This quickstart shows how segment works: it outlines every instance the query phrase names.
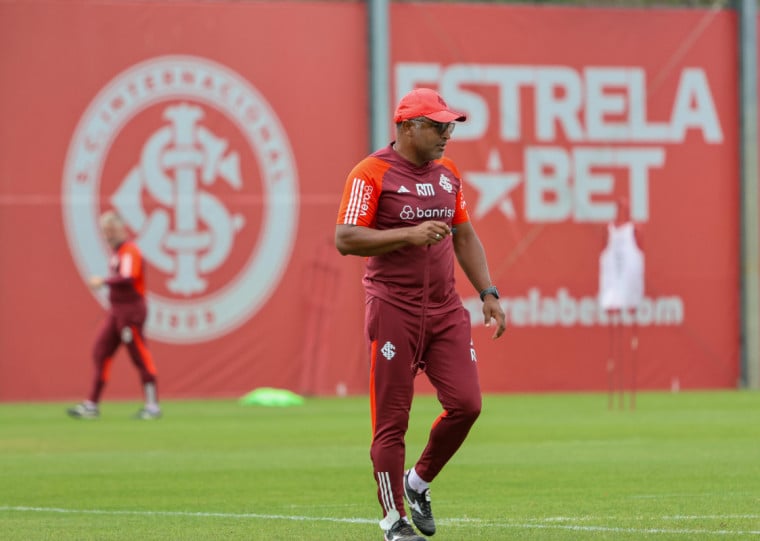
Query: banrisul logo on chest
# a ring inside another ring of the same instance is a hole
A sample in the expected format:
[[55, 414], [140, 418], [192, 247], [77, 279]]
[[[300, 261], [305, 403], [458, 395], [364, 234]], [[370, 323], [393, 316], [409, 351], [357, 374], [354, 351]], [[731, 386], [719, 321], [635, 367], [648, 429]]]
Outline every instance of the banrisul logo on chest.
[[431, 208], [423, 209], [418, 206], [414, 207], [410, 205], [405, 205], [402, 209], [399, 215], [401, 219], [411, 221], [411, 220], [420, 219], [424, 220], [429, 219], [453, 218], [454, 214], [454, 209], [448, 207], [438, 208]]
[[[122, 215], [148, 263], [149, 335], [162, 341], [185, 343], [203, 342], [223, 335], [242, 325], [259, 310], [273, 292], [290, 257], [296, 231], [298, 211], [297, 172], [288, 138], [271, 106], [247, 80], [225, 66], [198, 57], [171, 56], [152, 59], [125, 70], [103, 88], [83, 114], [70, 143], [63, 178], [64, 221], [70, 248], [84, 282], [91, 274], [106, 275], [109, 250], [99, 236], [98, 214], [111, 207]], [[106, 305], [106, 295], [101, 291], [97, 300]]]

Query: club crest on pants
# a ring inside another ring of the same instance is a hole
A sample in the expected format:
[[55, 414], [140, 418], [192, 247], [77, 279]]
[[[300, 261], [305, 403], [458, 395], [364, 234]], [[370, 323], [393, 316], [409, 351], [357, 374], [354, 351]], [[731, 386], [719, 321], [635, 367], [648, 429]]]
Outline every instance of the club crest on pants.
[[391, 360], [396, 354], [396, 349], [394, 345], [389, 341], [387, 341], [380, 350], [382, 354], [387, 360]]

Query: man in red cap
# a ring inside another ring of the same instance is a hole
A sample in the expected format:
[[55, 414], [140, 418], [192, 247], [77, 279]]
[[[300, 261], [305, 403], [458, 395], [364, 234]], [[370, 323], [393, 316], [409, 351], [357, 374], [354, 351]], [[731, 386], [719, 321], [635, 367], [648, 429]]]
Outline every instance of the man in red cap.
[[[505, 316], [498, 300], [498, 292], [491, 281], [483, 247], [470, 221], [462, 190], [462, 178], [453, 162], [442, 156], [457, 122], [466, 121], [466, 115], [451, 110], [437, 92], [421, 87], [402, 97], [395, 112], [396, 140], [358, 163], [348, 175], [338, 215], [335, 240], [339, 253], [368, 257], [363, 282], [366, 293], [365, 333], [370, 353], [370, 394], [373, 436], [370, 454], [384, 517], [380, 524], [387, 541], [423, 541], [405, 517], [404, 501], [406, 497], [415, 526], [426, 536], [436, 533], [428, 487], [461, 445], [481, 411], [481, 399], [475, 352], [471, 337], [470, 317], [455, 289], [454, 257], [482, 300], [485, 325], [497, 324], [492, 338], [499, 338], [505, 330]], [[443, 411], [434, 422], [425, 448], [413, 467], [404, 472], [406, 434], [414, 390], [414, 377], [423, 370], [436, 389]]]

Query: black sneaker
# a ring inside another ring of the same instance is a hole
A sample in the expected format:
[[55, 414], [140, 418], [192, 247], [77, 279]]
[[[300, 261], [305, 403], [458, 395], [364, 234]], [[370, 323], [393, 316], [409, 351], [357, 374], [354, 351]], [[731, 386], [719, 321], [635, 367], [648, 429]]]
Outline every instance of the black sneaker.
[[67, 414], [71, 417], [81, 419], [97, 419], [99, 416], [99, 410], [97, 406], [91, 403], [84, 402], [67, 409]]
[[413, 528], [404, 518], [401, 518], [396, 521], [390, 529], [385, 532], [384, 541], [428, 541], [423, 537], [417, 535]]
[[421, 532], [427, 535], [432, 535], [436, 533], [436, 528], [431, 507], [430, 488], [420, 493], [412, 489], [408, 481], [410, 470], [407, 470], [404, 475], [404, 495], [411, 511], [413, 522]]

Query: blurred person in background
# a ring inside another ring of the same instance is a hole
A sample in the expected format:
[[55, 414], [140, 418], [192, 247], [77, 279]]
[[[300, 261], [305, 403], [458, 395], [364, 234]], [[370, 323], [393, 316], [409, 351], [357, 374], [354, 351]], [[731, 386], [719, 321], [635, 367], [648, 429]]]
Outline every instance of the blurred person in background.
[[99, 418], [99, 405], [104, 388], [108, 380], [114, 354], [122, 343], [126, 348], [132, 362], [139, 373], [143, 389], [145, 404], [134, 416], [138, 419], [149, 420], [161, 418], [161, 410], [158, 402], [155, 366], [143, 334], [143, 329], [147, 314], [145, 294], [145, 267], [142, 254], [137, 244], [130, 240], [125, 223], [116, 212], [109, 210], [100, 216], [100, 227], [104, 238], [114, 252], [109, 263], [110, 274], [107, 278], [92, 276], [89, 282], [90, 288], [97, 289], [106, 285], [109, 289], [110, 309], [95, 342], [93, 353], [95, 367], [94, 378], [88, 399], [67, 410], [68, 415], [75, 418], [88, 419]]
[[[348, 176], [340, 206], [335, 235], [336, 246], [341, 254], [367, 257], [364, 283], [366, 294], [365, 332], [370, 353], [370, 394], [373, 437], [370, 452], [384, 518], [379, 522], [387, 541], [423, 541], [407, 519], [403, 501], [406, 497], [414, 524], [426, 536], [436, 532], [429, 486], [462, 444], [481, 411], [481, 397], [475, 352], [471, 337], [471, 319], [455, 289], [454, 268], [455, 258], [480, 296], [486, 325], [496, 322], [495, 339], [505, 331], [505, 316], [489, 274], [484, 249], [470, 222], [463, 195], [461, 177], [454, 163], [442, 155], [457, 122], [466, 120], [465, 115], [450, 110], [440, 95], [431, 89], [412, 90], [400, 100], [394, 115], [397, 140], [358, 163]], [[436, 390], [444, 412], [434, 421], [427, 445], [413, 467], [404, 472], [405, 440], [414, 391], [414, 378], [423, 370]]]

